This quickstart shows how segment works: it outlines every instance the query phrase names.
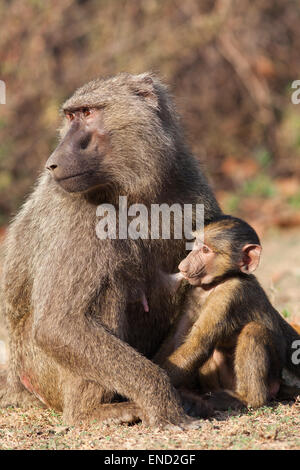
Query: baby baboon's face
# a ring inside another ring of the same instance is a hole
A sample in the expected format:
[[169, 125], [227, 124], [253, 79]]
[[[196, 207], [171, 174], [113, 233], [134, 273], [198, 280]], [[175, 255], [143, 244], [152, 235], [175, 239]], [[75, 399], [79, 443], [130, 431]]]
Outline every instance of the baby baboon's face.
[[193, 249], [185, 259], [180, 263], [178, 268], [184, 277], [193, 285], [198, 286], [218, 281], [228, 275], [234, 275], [241, 273], [251, 274], [258, 267], [261, 251], [259, 240], [255, 232], [250, 226], [240, 219], [234, 218], [224, 219], [220, 221], [212, 223], [205, 227], [204, 234], [204, 243], [197, 238], [197, 232]]
[[211, 282], [211, 281], [215, 275], [218, 255], [213, 251], [213, 249], [206, 244], [198, 243], [196, 239], [193, 249], [185, 259], [181, 261], [178, 267], [183, 277], [189, 281], [189, 283], [195, 286]]

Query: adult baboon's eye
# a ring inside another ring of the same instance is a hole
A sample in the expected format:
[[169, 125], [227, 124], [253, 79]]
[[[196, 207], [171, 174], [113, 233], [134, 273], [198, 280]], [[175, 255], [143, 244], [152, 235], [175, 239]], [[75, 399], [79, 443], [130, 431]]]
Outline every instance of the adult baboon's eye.
[[71, 112], [67, 112], [66, 115], [67, 119], [71, 121], [75, 118], [75, 114]]
[[205, 245], [204, 244], [202, 249], [203, 253], [209, 253], [210, 251], [210, 249]]
[[82, 111], [83, 115], [86, 117], [90, 115], [91, 114], [91, 110], [88, 108], [83, 108]]

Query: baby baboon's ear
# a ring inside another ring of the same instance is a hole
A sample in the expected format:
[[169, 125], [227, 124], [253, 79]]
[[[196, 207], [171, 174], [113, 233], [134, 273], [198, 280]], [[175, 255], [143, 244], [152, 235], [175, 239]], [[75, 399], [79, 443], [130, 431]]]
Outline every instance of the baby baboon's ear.
[[249, 274], [255, 271], [257, 268], [259, 264], [262, 248], [260, 245], [254, 244], [246, 244], [242, 249], [242, 259], [240, 265], [240, 270], [244, 273]]
[[130, 86], [132, 90], [135, 94], [143, 99], [147, 100], [152, 106], [157, 107], [158, 105], [158, 97], [155, 90], [154, 82], [153, 77], [151, 73], [142, 73], [144, 74], [135, 75], [132, 77]]

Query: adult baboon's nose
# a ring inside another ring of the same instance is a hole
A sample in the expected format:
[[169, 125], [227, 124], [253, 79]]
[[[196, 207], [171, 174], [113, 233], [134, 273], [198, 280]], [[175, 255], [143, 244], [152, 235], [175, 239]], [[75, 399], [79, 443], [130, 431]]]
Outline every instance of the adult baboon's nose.
[[58, 166], [57, 162], [55, 161], [56, 159], [56, 154], [57, 148], [50, 156], [47, 161], [46, 164], [46, 169], [51, 172], [55, 172], [54, 171]]
[[45, 167], [49, 170], [53, 170], [52, 171], [56, 169], [57, 167], [57, 165], [53, 164], [51, 165], [49, 165]]

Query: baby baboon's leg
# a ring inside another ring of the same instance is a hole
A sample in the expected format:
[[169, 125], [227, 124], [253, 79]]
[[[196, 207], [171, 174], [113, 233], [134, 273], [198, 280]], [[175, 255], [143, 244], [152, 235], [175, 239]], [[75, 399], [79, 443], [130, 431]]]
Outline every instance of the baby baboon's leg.
[[199, 370], [200, 391], [207, 393], [203, 397], [205, 401], [213, 410], [220, 411], [228, 410], [229, 408], [236, 410], [241, 409], [245, 406], [236, 395], [234, 392], [234, 372], [231, 357], [227, 358], [225, 354], [217, 350], [216, 349], [212, 355]]
[[201, 391], [206, 392], [217, 391], [226, 389], [230, 390], [234, 390], [235, 386], [234, 370], [233, 365], [233, 354], [229, 353], [228, 354], [218, 349], [214, 349], [213, 353], [209, 359], [200, 367], [199, 372], [199, 379], [200, 383]]
[[262, 406], [267, 403], [268, 399], [275, 397], [279, 389], [280, 383], [280, 377], [282, 365], [272, 332], [262, 325], [252, 321], [243, 328], [238, 338], [235, 357], [236, 391], [236, 396], [242, 400], [247, 406], [256, 408]]
[[78, 378], [74, 378], [64, 385], [64, 400], [63, 419], [67, 424], [90, 423], [95, 420], [101, 422], [111, 422], [117, 424], [138, 422], [141, 418], [141, 411], [139, 407], [132, 402], [110, 403], [114, 397], [114, 393], [106, 390], [95, 382], [89, 382]]
[[203, 393], [220, 390], [222, 388], [219, 377], [218, 366], [214, 360], [213, 355], [199, 368], [199, 375], [200, 389]]

